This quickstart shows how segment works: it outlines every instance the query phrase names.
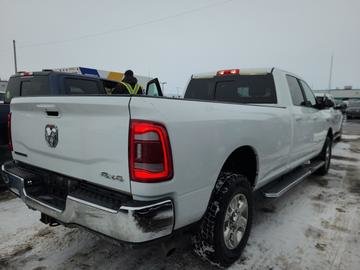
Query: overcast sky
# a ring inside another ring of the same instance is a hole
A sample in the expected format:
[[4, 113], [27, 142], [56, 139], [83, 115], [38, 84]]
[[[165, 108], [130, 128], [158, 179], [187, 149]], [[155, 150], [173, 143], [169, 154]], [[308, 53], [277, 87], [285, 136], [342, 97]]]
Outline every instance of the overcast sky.
[[166, 89], [168, 93], [183, 90], [191, 74], [229, 68], [266, 67], [275, 66], [299, 74], [315, 89], [322, 89], [328, 86], [331, 54], [334, 54], [333, 87], [342, 87], [346, 85], [360, 86], [360, 0], [271, 0], [235, 0], [231, 1], [211, 0], [187, 0], [177, 1], [161, 0], [113, 1], [87, 0], [80, 1], [68, 0], [55, 1], [35, 0], [0, 0], [0, 78], [7, 79], [14, 71], [12, 51], [12, 40], [16, 39], [18, 48], [18, 69], [32, 71], [47, 68], [82, 66], [108, 70], [123, 71], [131, 67], [137, 74], [156, 76], [167, 82]]

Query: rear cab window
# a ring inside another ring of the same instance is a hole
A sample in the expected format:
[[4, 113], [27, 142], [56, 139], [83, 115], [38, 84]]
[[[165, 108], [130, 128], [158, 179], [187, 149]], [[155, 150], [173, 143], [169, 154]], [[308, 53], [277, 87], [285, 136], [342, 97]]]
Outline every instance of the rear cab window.
[[30, 77], [26, 79], [22, 79], [20, 86], [20, 96], [24, 97], [29, 96], [40, 96], [49, 95], [49, 80], [47, 76], [38, 76], [34, 77]]
[[57, 73], [35, 74], [28, 76], [15, 75], [10, 78], [6, 89], [4, 103], [10, 103], [11, 99], [15, 97], [42, 96], [79, 95], [102, 95], [106, 94], [104, 86], [99, 79], [89, 78], [81, 76]]
[[49, 76], [40, 76], [15, 76], [11, 77], [8, 83], [7, 88], [5, 94], [4, 103], [10, 103], [11, 99], [15, 97], [24, 96], [38, 96], [51, 95], [51, 91], [49, 81]]
[[98, 80], [92, 80], [84, 78], [79, 78], [65, 77], [64, 80], [65, 94], [68, 95], [94, 95], [105, 94], [105, 91], [101, 84], [100, 84]]
[[267, 104], [277, 104], [277, 99], [274, 81], [272, 74], [265, 74], [263, 75], [240, 75], [218, 76], [211, 78], [206, 78], [192, 79], [189, 84], [185, 94], [184, 98], [189, 99], [207, 100], [240, 103]]

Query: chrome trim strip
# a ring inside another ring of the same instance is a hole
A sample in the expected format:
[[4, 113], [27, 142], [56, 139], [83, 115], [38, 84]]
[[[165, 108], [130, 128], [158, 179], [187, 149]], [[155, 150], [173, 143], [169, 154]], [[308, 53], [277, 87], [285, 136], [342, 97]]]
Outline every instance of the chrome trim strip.
[[81, 199], [68, 195], [67, 198], [68, 199], [79, 203], [84, 204], [88, 206], [102, 210], [110, 213], [114, 214], [118, 213], [118, 211], [101, 206], [87, 201], [85, 201]]
[[166, 200], [164, 201], [163, 201], [153, 204], [141, 206], [136, 207], [128, 206], [124, 205], [126, 206], [122, 206], [121, 205], [120, 210], [131, 211], [135, 211], [144, 209], [153, 207], [169, 203], [173, 204], [171, 200]]
[[3, 164], [1, 168], [3, 172], [4, 172], [16, 178], [22, 180], [20, 181], [24, 181], [24, 179], [6, 170], [4, 164]]

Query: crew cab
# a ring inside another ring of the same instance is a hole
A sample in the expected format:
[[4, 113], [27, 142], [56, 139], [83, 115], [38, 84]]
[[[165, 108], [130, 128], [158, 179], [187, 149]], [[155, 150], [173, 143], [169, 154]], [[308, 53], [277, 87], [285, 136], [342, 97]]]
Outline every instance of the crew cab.
[[[13, 161], [2, 165], [2, 172], [9, 188], [24, 201], [29, 208], [40, 211], [42, 221], [52, 225], [65, 224], [76, 224], [110, 237], [133, 244], [143, 243], [157, 239], [170, 237], [185, 228], [191, 228], [195, 253], [220, 266], [227, 266], [238, 259], [247, 242], [250, 232], [253, 214], [253, 192], [258, 190], [268, 197], [278, 197], [312, 173], [326, 174], [330, 166], [333, 131], [330, 123], [331, 117], [324, 104], [317, 102], [311, 89], [305, 81], [292, 73], [273, 68], [258, 69], [231, 69], [192, 76], [183, 99], [124, 95], [86, 95], [31, 97], [20, 97], [12, 99], [10, 126]], [[147, 92], [157, 96], [160, 90], [158, 80], [148, 83]]]

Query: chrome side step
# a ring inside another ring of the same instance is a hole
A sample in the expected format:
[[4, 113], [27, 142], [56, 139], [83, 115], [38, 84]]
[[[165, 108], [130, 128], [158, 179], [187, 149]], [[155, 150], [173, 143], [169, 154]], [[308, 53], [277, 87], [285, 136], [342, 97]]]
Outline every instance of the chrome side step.
[[266, 185], [261, 190], [264, 196], [268, 198], [276, 198], [281, 196], [289, 190], [304, 180], [308, 176], [324, 165], [324, 161], [315, 161], [310, 164], [304, 165], [288, 173], [280, 178], [280, 179]]

